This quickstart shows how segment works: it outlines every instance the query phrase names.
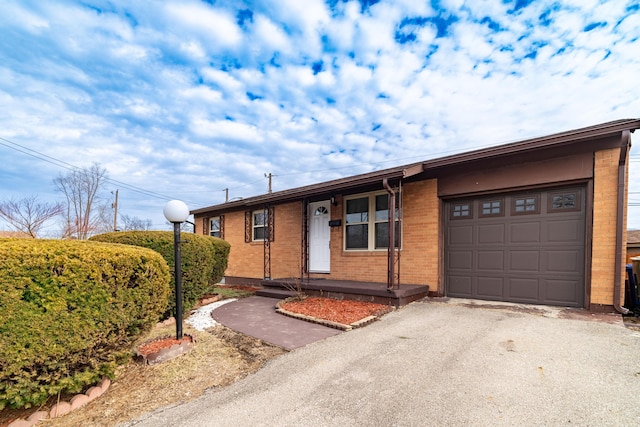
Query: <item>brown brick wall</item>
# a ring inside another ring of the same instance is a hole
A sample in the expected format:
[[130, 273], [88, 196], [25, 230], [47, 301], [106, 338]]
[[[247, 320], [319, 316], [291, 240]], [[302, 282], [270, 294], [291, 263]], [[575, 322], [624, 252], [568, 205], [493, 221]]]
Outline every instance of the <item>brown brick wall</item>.
[[[619, 148], [615, 148], [596, 152], [594, 166], [594, 192], [592, 258], [591, 281], [591, 304], [613, 305], [615, 265], [616, 240], [617, 204]], [[624, 275], [624, 270], [618, 274]], [[621, 298], [625, 297], [622, 292]]]
[[[440, 204], [437, 195], [437, 180], [429, 180], [403, 185], [403, 215], [402, 248], [400, 266], [400, 275], [401, 283], [412, 284], [427, 284], [436, 289], [438, 284], [439, 264], [438, 227], [440, 212]], [[343, 223], [341, 227], [333, 227], [331, 231], [331, 274], [315, 274], [311, 277], [322, 277], [340, 280], [351, 280], [387, 282], [387, 251], [344, 251], [344, 238], [343, 197], [337, 197], [337, 206], [331, 206], [331, 219], [341, 219]]]
[[[437, 180], [430, 180], [408, 184], [403, 187], [403, 205], [404, 209], [401, 262], [401, 283], [424, 284], [437, 288], [439, 273], [439, 259], [438, 228], [440, 213], [440, 204], [437, 194]], [[344, 223], [343, 212], [343, 197], [336, 196], [337, 206], [331, 206], [331, 219], [342, 219], [342, 226], [331, 228], [331, 274], [311, 274], [311, 277], [318, 277], [330, 279], [387, 282], [387, 251], [371, 251], [356, 252], [343, 250]], [[300, 272], [302, 228], [302, 202], [275, 205], [275, 239], [271, 244], [271, 272], [273, 278], [295, 277]], [[225, 213], [225, 240], [232, 244], [226, 276], [263, 278], [263, 242], [244, 243], [244, 211]], [[202, 233], [202, 218], [195, 220], [197, 233]]]
[[302, 235], [302, 202], [295, 202], [276, 206], [275, 221], [275, 240], [271, 245], [271, 269], [273, 278], [298, 277], [301, 271]]
[[[427, 284], [435, 291], [441, 279], [439, 229], [442, 203], [437, 196], [437, 181], [434, 179], [405, 184], [403, 188], [403, 239], [400, 271], [402, 283]], [[594, 187], [593, 230], [590, 303], [596, 305], [613, 305], [617, 208], [617, 181], [619, 148], [596, 151], [594, 162]], [[337, 195], [337, 206], [331, 206], [331, 219], [342, 219], [342, 227], [331, 227], [331, 273], [310, 275], [329, 279], [386, 282], [387, 274], [387, 251], [344, 251], [344, 236], [343, 197]], [[302, 202], [294, 202], [275, 206], [275, 240], [271, 245], [271, 270], [273, 278], [297, 276], [300, 268], [302, 229]], [[263, 278], [263, 242], [244, 243], [244, 211], [225, 214], [225, 239], [232, 245], [227, 276]], [[202, 233], [202, 219], [195, 220], [197, 232]], [[624, 269], [619, 274], [624, 275]]]
[[437, 195], [437, 181], [436, 179], [404, 185], [404, 210], [404, 243], [401, 261], [402, 265], [401, 278], [404, 283], [419, 284], [428, 284], [432, 290], [436, 291], [440, 274], [439, 256], [440, 252], [439, 241], [439, 228], [441, 213], [441, 203]]
[[[274, 239], [271, 243], [271, 274], [273, 278], [294, 277], [298, 275], [301, 253], [301, 202], [297, 202], [274, 206], [274, 228], [275, 234]], [[229, 264], [225, 274], [229, 276], [244, 277], [262, 279], [264, 275], [264, 245], [263, 241], [245, 243], [245, 211], [225, 213], [225, 233], [224, 238], [231, 246]]]

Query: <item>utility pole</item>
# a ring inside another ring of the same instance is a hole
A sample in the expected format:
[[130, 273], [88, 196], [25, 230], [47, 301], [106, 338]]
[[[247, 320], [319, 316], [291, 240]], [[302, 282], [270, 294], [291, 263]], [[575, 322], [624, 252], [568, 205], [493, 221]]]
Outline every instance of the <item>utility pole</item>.
[[117, 231], [117, 221], [118, 201], [118, 191], [120, 190], [116, 190], [115, 193], [115, 201], [112, 205], [112, 207], [114, 210], [113, 229], [114, 232]]
[[225, 188], [225, 202], [226, 204], [229, 200], [229, 189], [227, 188]]
[[272, 173], [266, 174], [265, 172], [264, 176], [267, 177], [268, 177], [268, 193], [271, 194], [272, 192]]

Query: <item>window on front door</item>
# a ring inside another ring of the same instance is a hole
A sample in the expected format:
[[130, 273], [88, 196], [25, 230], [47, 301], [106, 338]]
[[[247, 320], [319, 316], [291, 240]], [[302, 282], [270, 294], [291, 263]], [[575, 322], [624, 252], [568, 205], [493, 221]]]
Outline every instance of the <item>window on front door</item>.
[[[388, 193], [372, 193], [374, 194], [360, 195], [345, 199], [345, 250], [380, 250], [388, 248]], [[396, 198], [395, 221], [395, 246], [400, 248], [401, 238], [401, 229], [399, 215], [399, 194]]]

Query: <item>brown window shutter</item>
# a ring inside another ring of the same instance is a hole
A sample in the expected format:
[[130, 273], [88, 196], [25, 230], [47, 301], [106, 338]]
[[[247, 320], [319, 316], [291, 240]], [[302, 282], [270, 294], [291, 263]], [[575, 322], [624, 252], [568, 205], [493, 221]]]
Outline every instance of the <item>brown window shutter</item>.
[[248, 243], [252, 241], [252, 212], [250, 211], [245, 211], [245, 243]]
[[203, 233], [204, 235], [208, 235], [209, 233], [209, 218], [203, 218]]
[[225, 217], [224, 215], [220, 215], [220, 238], [223, 239], [224, 239], [225, 234], [224, 223]]

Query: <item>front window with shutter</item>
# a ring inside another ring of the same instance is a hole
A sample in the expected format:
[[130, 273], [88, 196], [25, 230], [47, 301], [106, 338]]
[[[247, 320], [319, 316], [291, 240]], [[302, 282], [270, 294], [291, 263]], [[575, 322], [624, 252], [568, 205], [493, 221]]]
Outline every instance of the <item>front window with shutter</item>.
[[222, 237], [221, 230], [221, 219], [218, 215], [218, 217], [214, 217], [210, 219], [210, 225], [209, 232], [210, 236], [221, 238]]
[[[274, 236], [275, 232], [274, 227], [274, 207], [270, 207], [267, 209], [262, 209], [245, 212], [245, 243], [264, 241], [268, 236], [270, 241], [274, 241]], [[225, 231], [222, 223], [222, 232]]]
[[266, 228], [268, 223], [267, 219], [268, 213], [263, 210], [258, 211], [254, 211], [252, 214], [253, 221], [252, 222], [252, 241], [261, 241], [265, 239], [266, 233]]

